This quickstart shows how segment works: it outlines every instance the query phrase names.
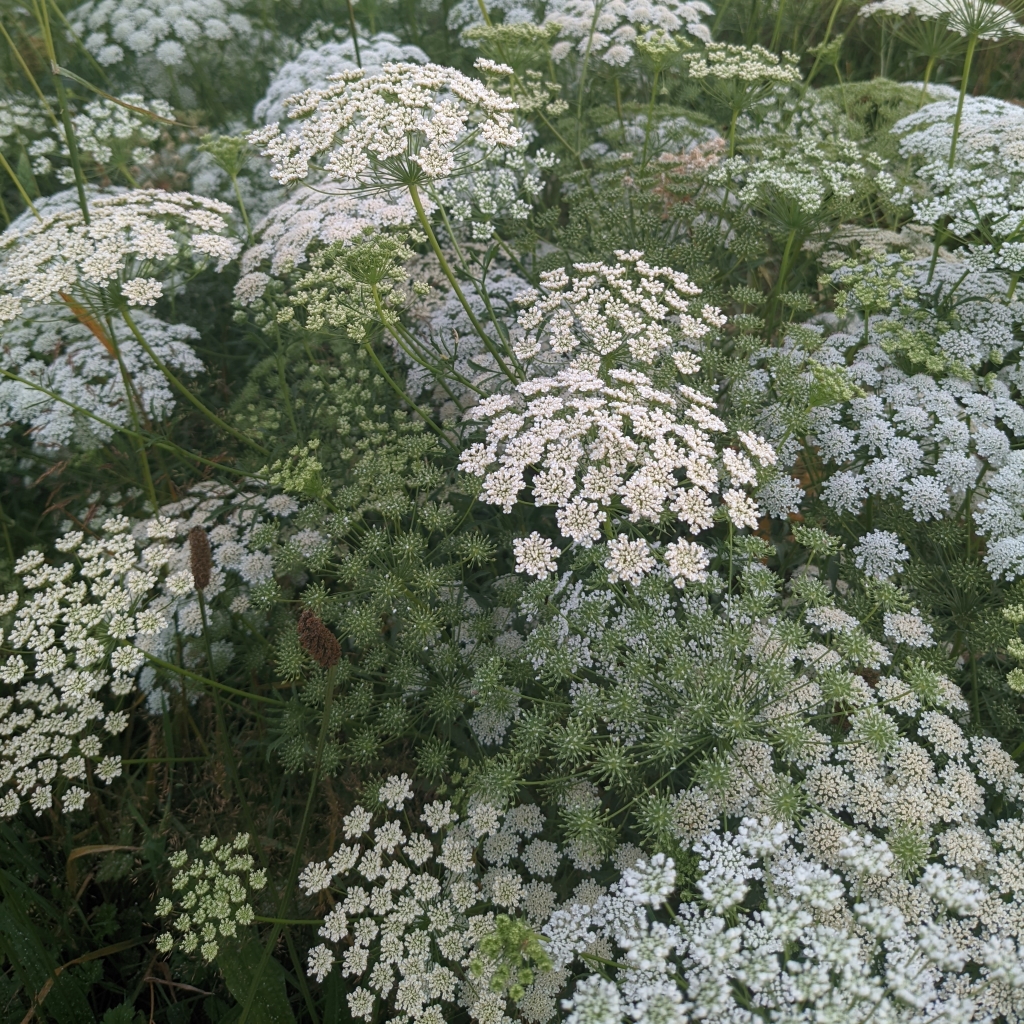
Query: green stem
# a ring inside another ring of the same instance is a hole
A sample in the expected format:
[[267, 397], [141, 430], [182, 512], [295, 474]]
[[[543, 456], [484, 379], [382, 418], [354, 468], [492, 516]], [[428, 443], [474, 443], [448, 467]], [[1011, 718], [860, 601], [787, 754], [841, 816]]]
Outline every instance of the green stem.
[[[447, 447], [451, 447], [451, 442], [438, 425], [431, 420], [397, 383], [384, 367], [368, 339], [364, 338], [363, 346], [373, 362], [386, 381], [399, 398], [417, 413], [420, 417], [443, 441]], [[373, 283], [371, 290], [379, 317], [385, 329], [392, 333], [388, 325], [388, 319], [380, 301], [377, 285]]]
[[119, 312], [136, 339], [166, 378], [183, 396], [212, 422], [232, 436], [266, 456], [270, 454], [269, 450], [260, 445], [243, 433], [232, 427], [205, 406], [169, 369], [159, 358], [145, 339], [130, 314], [126, 305], [122, 305]]
[[353, 3], [352, 0], [347, 0], [347, 8], [351, 37], [353, 44], [357, 67], [362, 68], [357, 29], [354, 13]]
[[261, 978], [283, 928], [284, 912], [292, 895], [297, 878], [299, 865], [310, 820], [329, 727], [337, 669], [336, 665], [329, 669], [322, 721], [309, 791], [287, 878], [287, 882], [275, 916], [275, 925], [254, 975], [247, 998], [237, 1024], [245, 1024], [253, 1007]]
[[159, 507], [148, 459], [145, 442], [142, 435], [139, 414], [144, 412], [140, 398], [124, 363], [115, 334], [108, 319], [108, 334], [119, 368], [125, 392], [125, 397], [134, 430], [136, 455], [142, 471], [146, 490], [150, 500], [153, 512], [156, 513]]
[[978, 41], [977, 35], [970, 35], [968, 41], [957, 107], [954, 120], [948, 162], [948, 166], [951, 170], [954, 165], [963, 108], [969, 79], [969, 75], [976, 45]]
[[580, 80], [578, 92], [576, 121], [577, 125], [577, 150], [581, 149], [582, 117], [582, 112], [585, 84], [592, 47], [594, 33], [596, 29], [596, 22], [601, 11], [602, 3], [598, 0], [594, 7], [594, 13], [589, 32], [586, 50], [584, 56], [580, 74]]
[[738, 116], [740, 111], [738, 107], [734, 107], [732, 111], [728, 135], [729, 153], [730, 158], [735, 155], [735, 133]]
[[295, 417], [285, 372], [284, 354], [282, 348], [282, 340], [279, 329], [275, 329], [277, 344], [276, 354], [279, 384], [282, 399], [294, 434], [297, 440], [299, 439], [299, 431]]
[[843, 0], [835, 0], [825, 32], [825, 35], [817, 54], [815, 60], [804, 84], [804, 91], [809, 88], [820, 66], [823, 53], [831, 37], [835, 22], [843, 2]]
[[926, 66], [921, 94], [919, 99], [918, 110], [923, 106], [927, 98], [929, 81], [937, 59], [937, 55], [933, 54], [929, 57]]
[[418, 220], [425, 233], [444, 273], [466, 313], [475, 331], [510, 381], [516, 382], [520, 379], [509, 368], [472, 309], [439, 244], [427, 217], [416, 184], [410, 181], [408, 188], [416, 210]]
[[7, 516], [3, 508], [2, 502], [0, 502], [0, 527], [2, 531], [9, 559], [12, 564], [15, 560], [15, 556], [13, 547], [7, 525]]
[[20, 180], [7, 160], [1, 152], [0, 154], [0, 164], [10, 177], [27, 208], [30, 209], [37, 219], [42, 220], [41, 216], [32, 201]]
[[[948, 168], [952, 170], [954, 166], [963, 108], [966, 94], [971, 66], [978, 38], [975, 34], [968, 38], [967, 47], [962, 75], [957, 107], [953, 123], [948, 162]], [[927, 281], [931, 283], [937, 263], [938, 253], [946, 234], [945, 221], [936, 224], [932, 255]]]
[[40, 3], [34, 4], [36, 16], [42, 32], [45, 50], [49, 61], [52, 80], [57, 95], [60, 114], [76, 184], [83, 221], [87, 225], [91, 222], [85, 188], [85, 179], [82, 167], [68, 101], [56, 54], [45, 0]]
[[235, 688], [198, 674], [150, 654], [146, 653], [147, 660], [156, 667], [162, 668], [174, 674], [179, 675], [213, 689], [223, 691], [242, 698], [270, 704], [281, 704], [286, 703], [278, 698], [272, 698]]
[[777, 9], [775, 25], [769, 46], [769, 50], [775, 52], [778, 46], [782, 32], [782, 21], [785, 9], [785, 0], [779, 0]]
[[644, 143], [642, 152], [641, 167], [646, 167], [650, 136], [653, 117], [653, 110], [655, 105], [659, 75], [659, 70], [656, 69], [653, 76], [651, 91], [645, 127]]
[[247, 242], [251, 245], [253, 238], [251, 226], [244, 201], [239, 186], [238, 179], [236, 174], [231, 174], [230, 176], [234, 192], [238, 203], [239, 209], [247, 234]]

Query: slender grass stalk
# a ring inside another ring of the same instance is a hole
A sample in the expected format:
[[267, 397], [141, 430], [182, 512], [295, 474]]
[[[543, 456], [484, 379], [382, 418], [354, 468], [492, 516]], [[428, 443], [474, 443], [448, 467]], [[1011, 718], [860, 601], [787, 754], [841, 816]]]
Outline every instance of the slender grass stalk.
[[194, 406], [210, 421], [229, 434], [265, 456], [270, 454], [269, 450], [262, 446], [246, 435], [232, 427], [205, 406], [169, 369], [155, 353], [138, 328], [126, 305], [122, 305], [118, 310], [136, 339], [168, 381]]
[[89, 207], [86, 192], [86, 183], [77, 143], [77, 139], [71, 117], [69, 104], [54, 46], [45, 0], [33, 0], [33, 8], [42, 31], [45, 49], [50, 63], [51, 78], [57, 95], [60, 113], [84, 223], [88, 225], [90, 221]]
[[22, 183], [2, 152], [0, 152], [0, 166], [2, 166], [15, 186], [19, 194], [26, 206], [34, 215], [37, 219], [42, 220], [41, 215], [29, 196]]
[[286, 881], [286, 885], [275, 916], [276, 922], [269, 938], [265, 945], [262, 957], [253, 978], [249, 993], [237, 1024], [245, 1024], [253, 1007], [261, 979], [286, 919], [284, 914], [296, 885], [298, 872], [319, 778], [329, 726], [337, 671], [336, 664], [328, 672], [322, 720], [313, 770], [310, 779], [309, 790]]

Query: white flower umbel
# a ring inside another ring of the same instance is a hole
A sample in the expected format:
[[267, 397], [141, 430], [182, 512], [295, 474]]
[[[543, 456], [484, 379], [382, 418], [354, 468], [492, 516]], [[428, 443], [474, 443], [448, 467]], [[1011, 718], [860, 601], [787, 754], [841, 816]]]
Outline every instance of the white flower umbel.
[[580, 350], [595, 353], [604, 359], [617, 356], [619, 363], [651, 364], [658, 356], [670, 351], [678, 359], [680, 373], [696, 373], [700, 366], [696, 355], [683, 349], [684, 343], [695, 343], [726, 322], [719, 309], [705, 305], [696, 316], [690, 312], [691, 300], [701, 292], [684, 273], [647, 263], [641, 252], [617, 250], [617, 263], [575, 263], [573, 276], [560, 269], [541, 274], [541, 291], [527, 291], [517, 299], [524, 307], [517, 320], [522, 333], [514, 339], [515, 356], [526, 363], [546, 351], [564, 357]]
[[[853, 321], [850, 329], [818, 338], [816, 329], [803, 340], [791, 335], [784, 348], [795, 357], [840, 370], [863, 394], [812, 410], [808, 434], [826, 468], [821, 497], [836, 512], [859, 513], [869, 496], [896, 501], [915, 522], [924, 523], [970, 513], [979, 533], [988, 538], [985, 562], [993, 576], [1011, 579], [1024, 574], [1024, 520], [1018, 511], [1024, 490], [1024, 464], [1015, 448], [1024, 434], [1019, 329], [1024, 320], [1024, 303], [1006, 296], [1007, 281], [1000, 273], [975, 271], [959, 260], [939, 260], [928, 284], [929, 261], [889, 255], [866, 267], [847, 267], [835, 276], [854, 275], [855, 287], [865, 295], [874, 290], [884, 311]], [[880, 535], [856, 548], [856, 562], [872, 576], [891, 575], [907, 557], [893, 537]], [[905, 353], [930, 372], [907, 372], [899, 366]], [[984, 372], [987, 363], [999, 370]]]
[[[76, 142], [86, 173], [104, 178], [149, 161], [153, 154], [152, 144], [160, 138], [161, 130], [157, 121], [144, 113], [149, 110], [159, 118], [172, 118], [172, 109], [162, 100], [148, 100], [140, 94], [126, 92], [119, 103], [106, 98], [93, 100], [72, 116]], [[54, 175], [62, 184], [73, 184], [74, 175], [63, 129], [54, 124], [45, 114], [41, 103], [34, 97], [27, 96], [0, 102], [0, 148], [14, 165], [28, 156], [33, 173], [38, 176]]]
[[47, 156], [57, 147], [52, 135], [52, 122], [46, 116], [36, 96], [10, 93], [0, 100], [0, 151], [14, 167], [24, 157], [29, 158], [33, 174], [47, 174], [52, 165]]
[[60, 202], [56, 213], [43, 212], [39, 221], [26, 211], [0, 237], [0, 322], [14, 319], [26, 306], [63, 300], [72, 307], [77, 302], [97, 315], [115, 311], [131, 301], [132, 289], [124, 286], [141, 278], [168, 281], [211, 264], [219, 271], [238, 254], [239, 242], [230, 235], [230, 206], [188, 193], [141, 190], [90, 193], [88, 225], [79, 207]]
[[[512, 118], [515, 103], [454, 69], [428, 64], [395, 63], [385, 65], [380, 74], [365, 79], [360, 72], [341, 72], [336, 82], [324, 89], [310, 89], [286, 102], [292, 117], [302, 121], [286, 133], [277, 123], [252, 133], [250, 138], [272, 161], [272, 175], [283, 184], [306, 180], [313, 176], [323, 183], [320, 187], [386, 192], [405, 185], [417, 196], [416, 188], [472, 171], [491, 150], [515, 149], [523, 139]], [[475, 159], [463, 159], [467, 153], [477, 154]]]
[[[969, 244], [964, 256], [973, 270], [1004, 270], [1016, 275], [1024, 268], [1024, 197], [1020, 191], [1024, 176], [1024, 109], [997, 99], [965, 96], [961, 118], [957, 118], [957, 101], [931, 103], [896, 123], [892, 132], [901, 137], [901, 153], [926, 161], [916, 172], [928, 191], [912, 205], [917, 222], [946, 228], [956, 240]], [[956, 127], [957, 137], [954, 166], [948, 166], [948, 156]]]
[[[156, 576], [137, 573], [135, 539], [127, 532], [131, 524], [125, 517], [114, 517], [89, 541], [80, 533], [67, 534], [57, 546], [70, 557], [61, 564], [50, 565], [39, 551], [26, 554], [14, 566], [26, 589], [6, 638], [6, 654], [0, 673], [6, 695], [0, 699], [3, 733], [0, 743], [0, 817], [14, 817], [26, 800], [37, 816], [55, 806], [66, 811], [80, 811], [97, 779], [108, 785], [122, 772], [120, 755], [105, 753], [105, 746], [129, 725], [128, 710], [145, 657], [137, 645], [141, 638], [163, 627], [165, 620], [145, 621], [141, 614], [157, 584]], [[3, 600], [5, 614], [14, 609], [19, 597], [12, 593]]]
[[753, 456], [741, 439], [730, 449], [713, 436], [727, 433], [727, 427], [713, 411], [714, 400], [683, 384], [676, 395], [653, 387], [648, 377], [636, 370], [611, 370], [607, 382], [590, 369], [574, 364], [552, 377], [535, 378], [518, 386], [516, 395], [483, 400], [474, 410], [476, 418], [488, 422], [486, 441], [473, 444], [463, 453], [460, 468], [484, 479], [482, 499], [510, 513], [526, 483], [525, 474], [530, 467], [536, 470], [530, 486], [536, 505], [554, 505], [562, 536], [588, 548], [602, 534], [600, 525], [614, 513], [635, 522], [657, 522], [668, 512], [696, 534], [711, 527], [716, 512], [711, 497], [720, 495], [727, 516], [743, 527], [757, 508], [744, 492], [757, 482], [759, 469], [773, 462], [770, 456]]
[[591, 55], [613, 66], [624, 66], [633, 58], [637, 38], [654, 28], [670, 34], [684, 32], [704, 43], [711, 43], [711, 32], [701, 19], [714, 14], [712, 7], [700, 0], [595, 0], [561, 0], [550, 6], [544, 24], [558, 28], [558, 37], [552, 47], [552, 60], [561, 61], [574, 52], [580, 56]]
[[967, 37], [977, 32], [978, 38], [995, 41], [1011, 36], [1024, 34], [1024, 27], [1019, 24], [1013, 8], [986, 0], [874, 0], [860, 8], [858, 13], [862, 16], [878, 15], [899, 18], [913, 14], [924, 21], [942, 19], [951, 31]]
[[349, 194], [333, 194], [309, 190], [299, 190], [272, 209], [254, 228], [255, 244], [243, 252], [241, 260], [242, 275], [235, 289], [235, 297], [240, 304], [248, 306], [262, 296], [271, 277], [282, 275], [307, 262], [307, 255], [311, 247], [350, 241], [364, 237], [366, 233], [388, 227], [404, 226], [416, 221], [416, 212], [407, 194], [394, 192], [368, 196]]
[[[486, 1024], [508, 1014], [510, 988], [530, 984], [528, 963], [510, 964], [503, 981], [498, 972], [501, 963], [483, 951], [504, 913], [542, 924], [554, 903], [554, 890], [547, 881], [562, 858], [552, 843], [553, 856], [536, 857], [537, 839], [523, 852], [523, 843], [542, 829], [544, 817], [535, 806], [519, 806], [504, 814], [488, 804], [472, 804], [462, 821], [448, 803], [429, 803], [418, 817], [425, 824], [421, 830], [395, 815], [374, 828], [372, 815], [358, 805], [344, 820], [345, 842], [325, 860], [307, 865], [300, 881], [310, 896], [330, 890], [333, 904], [318, 932], [324, 941], [309, 950], [307, 973], [321, 983], [332, 970], [339, 970], [346, 983], [351, 1016], [369, 1021], [378, 1013], [430, 1024], [467, 1011], [471, 1020]], [[396, 797], [389, 806], [399, 809], [407, 792], [407, 780], [392, 776], [380, 789]]]
[[[520, 359], [577, 357], [554, 376], [535, 376], [516, 386], [514, 393], [485, 398], [468, 415], [487, 425], [487, 438], [463, 451], [460, 468], [483, 479], [482, 499], [511, 512], [532, 468], [531, 493], [537, 506], [553, 506], [562, 536], [586, 548], [602, 537], [603, 524], [620, 517], [634, 523], [663, 521], [666, 516], [684, 523], [694, 535], [711, 527], [717, 513], [713, 497], [721, 503], [721, 514], [739, 528], [756, 525], [757, 506], [749, 496], [763, 471], [776, 462], [774, 450], [758, 436], [740, 431], [732, 441], [711, 396], [683, 383], [657, 388], [646, 373], [627, 366], [650, 364], [659, 356], [672, 355], [662, 364], [680, 379], [698, 372], [701, 359], [679, 343], [698, 338], [725, 319], [706, 306], [701, 321], [689, 316], [687, 296], [699, 292], [682, 274], [645, 264], [638, 253], [620, 253], [619, 265], [584, 264], [576, 281], [557, 271], [546, 276], [547, 294], [526, 296], [529, 305], [518, 321], [527, 334], [515, 343]], [[652, 555], [634, 551], [626, 537], [609, 554], [612, 576], [635, 582], [653, 565]], [[707, 561], [676, 547], [669, 554], [679, 580], [700, 578]]]
[[702, 79], [733, 80], [756, 85], [762, 88], [769, 88], [773, 85], [795, 84], [802, 81], [796, 60], [792, 54], [785, 51], [781, 57], [756, 44], [751, 47], [722, 43], [710, 43], [703, 54], [691, 63], [689, 72], [691, 77]]
[[249, 891], [258, 892], [267, 886], [266, 870], [255, 868], [253, 856], [247, 852], [250, 838], [248, 834], [239, 834], [231, 842], [221, 845], [216, 837], [206, 837], [200, 843], [200, 855], [191, 860], [184, 850], [170, 855], [169, 862], [175, 873], [170, 881], [175, 898], [161, 898], [157, 905], [157, 914], [168, 922], [169, 930], [159, 935], [155, 944], [158, 952], [166, 954], [177, 948], [188, 955], [198, 951], [207, 963], [213, 961], [220, 951], [218, 939], [235, 938], [239, 929], [252, 924], [256, 920]]
[[263, 98], [256, 105], [253, 112], [253, 120], [259, 124], [271, 124], [288, 119], [288, 99], [311, 89], [323, 89], [331, 85], [331, 77], [341, 72], [361, 69], [365, 75], [372, 76], [380, 73], [384, 65], [391, 63], [407, 63], [426, 64], [430, 58], [417, 46], [401, 43], [397, 36], [387, 32], [381, 32], [369, 37], [359, 36], [359, 64], [351, 38], [324, 42], [317, 46], [304, 48], [294, 59], [284, 64], [272, 79]]
[[[135, 403], [145, 417], [156, 423], [166, 419], [175, 406], [175, 398], [165, 378], [150, 357], [123, 325], [116, 333], [107, 324], [98, 335], [91, 328], [99, 325], [88, 317], [75, 318], [65, 306], [33, 306], [5, 328], [0, 343], [0, 368], [23, 379], [0, 379], [0, 422], [25, 424], [36, 448], [85, 450], [110, 441], [117, 427], [132, 426], [130, 403]], [[200, 339], [197, 331], [186, 325], [168, 324], [141, 310], [134, 315], [137, 326], [159, 361], [183, 376], [196, 376], [205, 370], [190, 344]], [[126, 392], [122, 365], [133, 392]]]
[[541, 537], [535, 530], [527, 537], [514, 540], [513, 547], [516, 560], [516, 572], [526, 573], [544, 579], [557, 569], [556, 559], [560, 553], [548, 538]]
[[245, 39], [254, 35], [250, 20], [236, 9], [243, 5], [241, 0], [194, 0], [186, 5], [173, 0], [89, 0], [69, 13], [68, 22], [72, 30], [101, 65], [110, 66], [121, 64], [127, 57], [144, 58], [151, 54], [160, 65], [172, 67], [184, 64], [199, 51], [221, 48], [229, 41]]
[[[1015, 922], [998, 912], [1000, 889], [968, 878], [957, 868], [934, 863], [909, 881], [892, 877], [889, 847], [850, 832], [839, 859], [822, 861], [804, 835], [766, 819], [745, 818], [735, 831], [706, 834], [693, 848], [700, 856], [697, 901], [669, 905], [669, 914], [654, 912], [675, 885], [662, 855], [639, 863], [590, 906], [578, 902], [556, 911], [543, 930], [557, 966], [593, 969], [584, 951], [596, 941], [610, 943], [602, 974], [579, 980], [571, 997], [562, 1003], [572, 1022], [614, 1024], [623, 1019], [675, 1022], [760, 1020], [747, 1009], [751, 991], [767, 1019], [848, 1021], [873, 1019], [911, 1024], [942, 1020], [950, 1024], [1017, 1019], [1024, 979]], [[742, 902], [756, 885], [760, 909], [750, 910]]]
[[240, 261], [242, 274], [235, 288], [235, 298], [241, 305], [249, 306], [263, 295], [271, 277], [281, 276], [306, 263], [311, 248], [363, 238], [368, 232], [409, 225], [416, 220], [416, 211], [407, 193], [393, 192], [373, 195], [335, 194], [300, 188], [272, 209], [253, 229], [254, 244], [243, 252]]

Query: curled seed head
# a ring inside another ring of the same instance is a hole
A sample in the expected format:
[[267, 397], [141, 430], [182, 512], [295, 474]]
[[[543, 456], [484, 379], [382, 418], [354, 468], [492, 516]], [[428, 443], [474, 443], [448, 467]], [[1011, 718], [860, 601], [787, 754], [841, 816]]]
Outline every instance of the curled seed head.
[[328, 669], [339, 663], [341, 656], [341, 648], [335, 636], [317, 615], [308, 609], [304, 609], [298, 621], [297, 627], [301, 646], [322, 668]]
[[196, 590], [203, 591], [209, 584], [211, 576], [212, 562], [212, 554], [208, 536], [204, 528], [198, 526], [192, 528], [189, 533], [189, 539], [191, 570]]

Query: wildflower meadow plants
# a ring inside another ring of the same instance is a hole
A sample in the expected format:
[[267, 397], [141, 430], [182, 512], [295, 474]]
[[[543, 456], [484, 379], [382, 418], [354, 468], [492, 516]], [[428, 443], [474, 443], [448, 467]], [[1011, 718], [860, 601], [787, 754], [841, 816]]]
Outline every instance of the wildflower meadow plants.
[[125, 1024], [385, 1024], [797, 1024], [1023, 1024], [1024, 1014], [1024, 311], [1024, 97], [1020, 90], [1024, 10], [1010, 0], [883, 0], [879, 3], [637, 0], [265, 2], [255, 0], [35, 0], [0, 10], [0, 976], [0, 1021]]

